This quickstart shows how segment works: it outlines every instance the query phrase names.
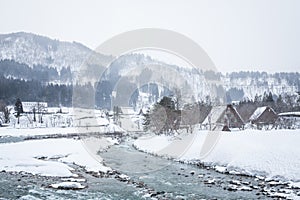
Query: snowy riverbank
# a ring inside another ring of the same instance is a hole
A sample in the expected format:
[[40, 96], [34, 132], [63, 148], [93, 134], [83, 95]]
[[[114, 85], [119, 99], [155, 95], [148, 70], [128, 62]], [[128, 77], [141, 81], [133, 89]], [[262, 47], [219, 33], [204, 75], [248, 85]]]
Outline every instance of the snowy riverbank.
[[[101, 157], [87, 151], [82, 141], [80, 140], [61, 138], [61, 139], [30, 140], [16, 143], [0, 144], [0, 169], [9, 172], [26, 172], [28, 173], [46, 176], [75, 177], [77, 176], [69, 165], [74, 164], [84, 168], [87, 172], [101, 172], [105, 173], [111, 169], [103, 165]], [[105, 149], [109, 146], [114, 144], [115, 141], [104, 138], [94, 138], [93, 141], [97, 140], [98, 147], [97, 150]]]
[[[242, 131], [230, 132], [209, 133], [206, 131], [201, 131], [191, 134], [183, 134], [175, 137], [162, 135], [160, 136], [150, 136], [137, 139], [134, 143], [135, 147], [140, 150], [146, 152], [162, 156], [168, 156], [180, 161], [196, 163], [203, 163], [206, 165], [212, 166], [218, 171], [223, 172], [238, 173], [256, 176], [263, 176], [274, 179], [289, 180], [295, 182], [300, 182], [300, 150], [299, 146], [300, 138], [300, 130], [273, 130], [269, 131], [247, 130]], [[202, 153], [206, 151], [208, 153]]]
[[[13, 143], [4, 143], [0, 144], [0, 170], [11, 172], [25, 172], [38, 175], [68, 177], [72, 176], [77, 177], [76, 173], [70, 166], [74, 164], [83, 168], [88, 172], [105, 173], [111, 169], [102, 164], [102, 159], [96, 152], [106, 149], [110, 146], [115, 144], [119, 141], [106, 137], [84, 137], [80, 141], [79, 139], [58, 137], [61, 135], [65, 137], [76, 133], [80, 135], [87, 133], [91, 130], [87, 130], [84, 132], [79, 132], [75, 127], [63, 128], [43, 128], [21, 129], [16, 129], [8, 127], [1, 129], [0, 137], [26, 137], [39, 138], [39, 136], [49, 136], [50, 138], [46, 139], [26, 140]], [[110, 124], [106, 127], [113, 127], [116, 125]], [[99, 128], [99, 134], [105, 131]], [[52, 135], [57, 137], [57, 138], [50, 139]]]
[[[101, 157], [96, 152], [106, 149], [117, 142], [116, 141], [106, 137], [100, 137], [99, 134], [106, 133], [122, 132], [124, 131], [117, 126], [110, 123], [105, 118], [99, 118], [97, 126], [87, 127], [69, 127], [63, 128], [55, 127], [41, 128], [37, 127], [33, 128], [23, 128], [1, 127], [0, 138], [8, 138], [12, 137], [17, 138], [37, 139], [23, 141], [23, 139], [15, 143], [4, 143], [0, 144], [0, 170], [11, 172], [24, 172], [47, 176], [77, 176], [73, 173], [73, 169], [69, 165], [74, 164], [84, 168], [87, 172], [101, 172], [105, 173], [110, 170], [110, 168], [103, 166]], [[75, 135], [88, 135], [93, 133], [94, 137], [82, 137], [87, 139], [76, 140], [72, 138]]]

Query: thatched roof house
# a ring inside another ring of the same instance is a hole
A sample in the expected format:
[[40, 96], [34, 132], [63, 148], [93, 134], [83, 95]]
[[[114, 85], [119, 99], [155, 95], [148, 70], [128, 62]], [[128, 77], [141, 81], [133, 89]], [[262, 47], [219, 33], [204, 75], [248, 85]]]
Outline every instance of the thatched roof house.
[[216, 106], [212, 108], [212, 109], [202, 124], [206, 126], [209, 130], [227, 130], [227, 131], [231, 128], [243, 128], [244, 126], [244, 122], [239, 114], [236, 110], [232, 105], [225, 105], [221, 106]]
[[263, 107], [258, 107], [254, 112], [249, 119], [249, 121], [253, 124], [257, 125], [259, 129], [261, 126], [268, 125], [274, 125], [278, 117], [274, 110], [270, 107], [269, 106], [265, 106]]

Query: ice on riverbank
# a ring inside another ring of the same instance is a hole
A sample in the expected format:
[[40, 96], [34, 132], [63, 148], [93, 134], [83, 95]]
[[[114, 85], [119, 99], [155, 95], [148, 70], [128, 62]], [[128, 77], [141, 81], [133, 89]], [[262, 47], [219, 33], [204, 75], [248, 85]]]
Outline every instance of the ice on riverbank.
[[206, 131], [199, 131], [193, 134], [180, 135], [176, 137], [162, 135], [144, 138], [140, 138], [133, 143], [139, 150], [159, 155], [169, 156], [182, 161], [193, 162], [201, 162], [210, 165], [215, 166], [217, 170], [224, 172], [232, 170], [251, 175], [264, 175], [273, 178], [281, 178], [296, 181], [300, 181], [300, 150], [299, 146], [300, 138], [300, 130], [272, 130], [268, 131], [249, 130], [230, 132], [220, 132], [218, 137], [215, 138], [217, 142], [210, 152], [204, 156], [200, 153], [205, 144], [205, 140], [210, 133]]

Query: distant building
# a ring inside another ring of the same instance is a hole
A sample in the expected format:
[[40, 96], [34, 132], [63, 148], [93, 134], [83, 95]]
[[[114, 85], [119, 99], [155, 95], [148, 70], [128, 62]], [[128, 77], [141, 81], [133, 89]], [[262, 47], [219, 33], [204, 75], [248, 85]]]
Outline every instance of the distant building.
[[277, 128], [292, 129], [299, 129], [300, 127], [300, 112], [286, 112], [284, 113], [279, 113], [278, 116], [278, 121], [277, 119], [276, 124]]
[[225, 105], [221, 106], [214, 106], [208, 115], [203, 122], [202, 125], [204, 125], [207, 129], [212, 130], [220, 130], [218, 131], [224, 130], [228, 131], [231, 128], [240, 128], [240, 129], [244, 128], [244, 122], [239, 114], [236, 110], [232, 105]]
[[45, 102], [22, 102], [23, 110], [26, 113], [32, 113], [34, 108], [37, 113], [40, 112], [45, 112], [47, 109], [48, 108], [48, 104]]
[[135, 113], [133, 107], [118, 107], [117, 111], [118, 113], [116, 117], [119, 119], [115, 120], [120, 127], [127, 131], [132, 132], [137, 132], [142, 130], [142, 128], [138, 122], [136, 118], [137, 113]]
[[133, 107], [118, 107], [120, 108], [119, 113], [119, 114], [124, 115], [134, 115], [135, 113]]
[[258, 107], [254, 112], [249, 119], [250, 123], [256, 125], [258, 129], [262, 129], [264, 127], [269, 128], [269, 126], [274, 126], [276, 121], [278, 117], [274, 110], [270, 107], [269, 106], [265, 106], [263, 107]]

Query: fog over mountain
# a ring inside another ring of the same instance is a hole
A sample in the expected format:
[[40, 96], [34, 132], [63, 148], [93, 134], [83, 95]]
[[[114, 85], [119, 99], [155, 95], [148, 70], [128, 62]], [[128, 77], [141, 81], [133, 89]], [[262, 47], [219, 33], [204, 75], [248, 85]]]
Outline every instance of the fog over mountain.
[[[44, 87], [50, 84], [68, 85], [77, 84], [86, 84], [90, 81], [89, 88], [93, 88], [96, 92], [96, 105], [110, 108], [111, 95], [113, 91], [123, 93], [117, 90], [118, 81], [122, 80], [123, 88], [127, 91], [131, 91], [134, 98], [131, 102], [134, 106], [146, 100], [152, 103], [164, 95], [174, 95], [174, 88], [170, 83], [170, 77], [165, 75], [172, 73], [176, 75], [171, 78], [177, 78], [176, 82], [180, 83], [180, 89], [183, 97], [194, 101], [205, 100], [209, 96], [212, 101], [221, 101], [225, 96], [226, 102], [237, 101], [245, 99], [254, 99], [256, 95], [261, 95], [265, 92], [273, 94], [275, 99], [280, 95], [288, 94], [292, 95], [299, 91], [300, 87], [300, 76], [299, 72], [281, 73], [253, 72], [237, 72], [227, 73], [208, 71], [199, 71], [195, 69], [172, 65], [162, 62], [143, 54], [129, 54], [121, 56], [112, 62], [108, 69], [104, 71], [107, 63], [113, 59], [108, 55], [96, 54], [97, 59], [92, 61], [93, 63], [91, 74], [95, 74], [93, 69], [101, 68], [101, 72], [105, 72], [96, 80], [88, 79], [81, 83], [75, 82], [74, 79], [80, 72], [82, 64], [95, 52], [82, 44], [74, 42], [64, 42], [37, 35], [31, 33], [17, 32], [19, 33], [4, 34], [0, 35], [0, 75], [4, 85], [5, 81], [9, 79], [15, 79], [23, 81], [36, 81], [42, 84]], [[151, 85], [145, 83], [145, 79], [149, 79], [150, 77], [154, 80], [158, 80], [159, 84], [152, 83]], [[159, 71], [150, 67], [154, 65], [159, 67]], [[12, 97], [2, 96], [11, 99], [15, 98], [17, 94]], [[145, 93], [150, 93], [146, 99]], [[36, 94], [37, 99], [41, 94]], [[48, 100], [46, 97], [40, 99]], [[67, 97], [68, 101], [72, 98]], [[142, 77], [146, 78], [141, 80]]]

